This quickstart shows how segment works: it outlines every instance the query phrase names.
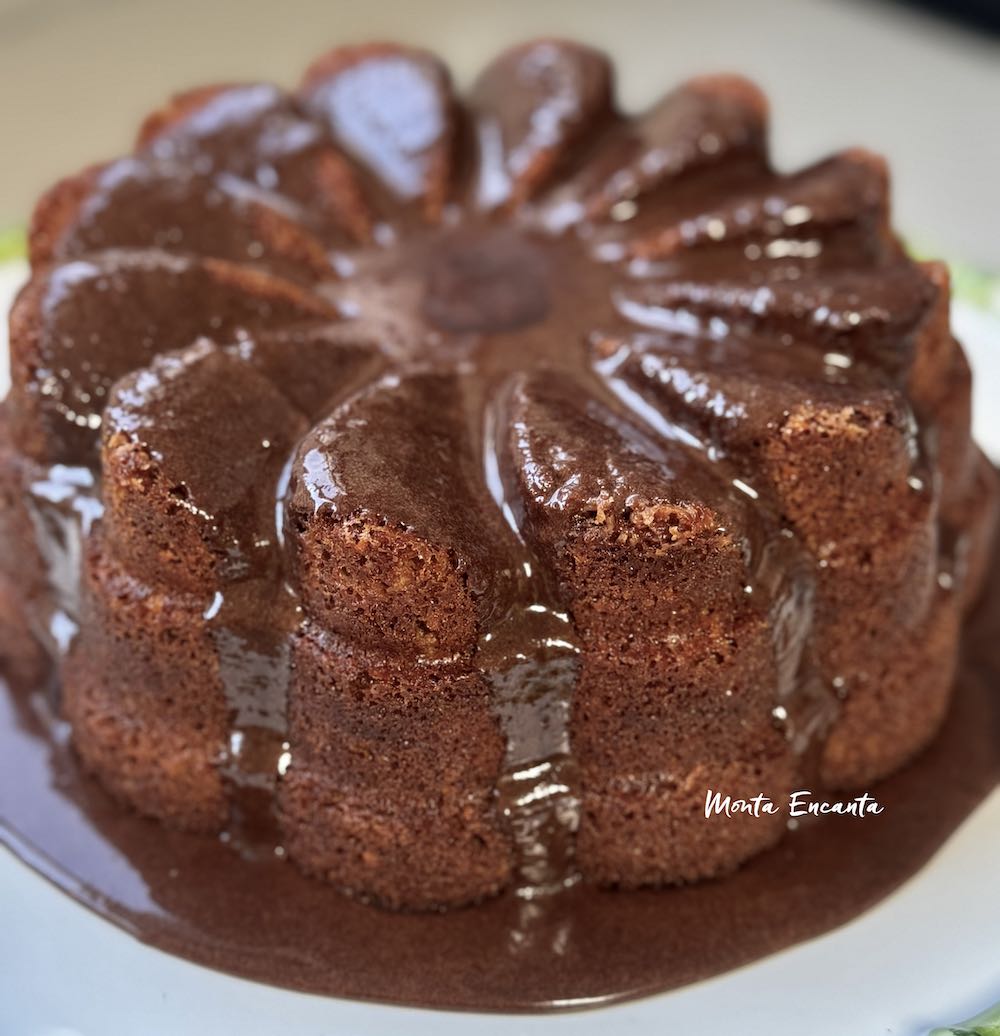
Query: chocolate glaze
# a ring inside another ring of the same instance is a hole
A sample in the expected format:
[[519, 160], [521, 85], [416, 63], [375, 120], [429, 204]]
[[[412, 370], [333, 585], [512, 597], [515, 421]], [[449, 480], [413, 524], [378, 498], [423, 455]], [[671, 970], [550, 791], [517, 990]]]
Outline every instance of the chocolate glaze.
[[[938, 739], [915, 763], [876, 788], [885, 813], [863, 820], [841, 816], [806, 822], [793, 835], [725, 880], [660, 891], [612, 892], [581, 885], [532, 901], [510, 893], [480, 906], [446, 913], [395, 914], [373, 909], [336, 894], [276, 859], [241, 859], [218, 840], [173, 832], [123, 811], [77, 769], [64, 724], [53, 719], [44, 693], [4, 691], [0, 696], [0, 835], [11, 850], [73, 897], [151, 945], [239, 975], [310, 992], [442, 1008], [536, 1010], [599, 1004], [665, 990], [725, 971], [840, 925], [874, 904], [919, 869], [1000, 778], [1000, 658], [995, 633], [1000, 617], [1000, 565], [993, 565], [988, 593], [967, 633], [954, 707]], [[267, 924], [259, 923], [263, 903], [267, 903]]]

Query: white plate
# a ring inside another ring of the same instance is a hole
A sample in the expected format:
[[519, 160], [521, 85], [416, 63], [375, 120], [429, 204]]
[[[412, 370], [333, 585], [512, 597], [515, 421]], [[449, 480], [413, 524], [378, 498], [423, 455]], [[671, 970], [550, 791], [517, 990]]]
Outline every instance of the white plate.
[[[481, 1036], [527, 1036], [531, 1034], [680, 1033], [727, 1033], [799, 1036], [924, 1036], [931, 1027], [970, 1016], [1000, 998], [1000, 790], [972, 815], [925, 869], [877, 907], [841, 929], [724, 976], [668, 994], [603, 1009], [552, 1016], [471, 1015], [380, 1006], [297, 994], [226, 976], [148, 948], [67, 898], [6, 852], [0, 852], [0, 1036], [327, 1036], [349, 1034], [408, 1036], [446, 1036], [474, 1031]], [[1000, 459], [1000, 415], [993, 404], [1000, 386], [1000, 317], [958, 304], [954, 316], [977, 373], [977, 436], [994, 458]], [[0, 270], [0, 311], [4, 311], [23, 270]], [[0, 366], [6, 379], [5, 341], [0, 340]]]

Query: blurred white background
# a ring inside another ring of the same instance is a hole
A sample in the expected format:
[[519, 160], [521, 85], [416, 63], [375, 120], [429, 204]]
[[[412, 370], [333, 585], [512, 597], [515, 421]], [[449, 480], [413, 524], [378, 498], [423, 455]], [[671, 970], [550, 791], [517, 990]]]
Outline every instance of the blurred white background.
[[843, 145], [863, 145], [887, 154], [894, 170], [897, 225], [923, 248], [1000, 271], [1000, 43], [896, 5], [850, 0], [292, 0], [0, 0], [0, 135], [6, 157], [0, 182], [0, 228], [25, 223], [36, 195], [53, 180], [91, 161], [114, 156], [127, 148], [140, 117], [178, 88], [211, 81], [268, 78], [292, 85], [309, 59], [335, 43], [385, 37], [430, 46], [443, 54], [463, 83], [501, 46], [542, 32], [580, 38], [608, 49], [619, 61], [621, 98], [627, 107], [643, 106], [683, 76], [708, 71], [740, 71], [756, 79], [772, 95], [775, 155], [785, 165], [809, 161]]

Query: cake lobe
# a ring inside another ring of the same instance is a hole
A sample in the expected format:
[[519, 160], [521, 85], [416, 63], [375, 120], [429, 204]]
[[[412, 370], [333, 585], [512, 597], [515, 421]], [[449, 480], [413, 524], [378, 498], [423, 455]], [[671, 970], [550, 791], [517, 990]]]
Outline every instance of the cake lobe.
[[302, 442], [292, 470], [288, 515], [299, 550], [298, 561], [303, 597], [316, 619], [336, 632], [396, 650], [434, 657], [472, 651], [483, 616], [491, 611], [504, 580], [506, 531], [482, 485], [482, 464], [464, 406], [462, 381], [452, 374], [416, 373], [406, 376], [388, 376], [364, 392], [344, 402]]
[[937, 293], [932, 283], [911, 263], [898, 263], [867, 271], [839, 270], [788, 279], [775, 270], [770, 277], [701, 279], [678, 277], [666, 280], [639, 278], [617, 290], [615, 300], [619, 312], [634, 325], [652, 330], [724, 336], [727, 331], [776, 336], [782, 341], [804, 341], [884, 368], [888, 375], [898, 378], [914, 360], [915, 336], [933, 309]]
[[670, 92], [646, 112], [633, 119], [622, 120], [595, 141], [580, 170], [572, 175], [560, 194], [576, 197], [588, 218], [596, 220], [615, 218], [614, 206], [625, 201], [637, 204], [640, 209], [689, 179], [689, 174], [699, 174], [709, 186], [716, 169], [733, 179], [767, 172], [766, 134], [767, 102], [756, 86], [738, 76], [718, 76], [693, 79]]
[[[184, 164], [147, 157], [129, 157], [82, 175], [88, 182], [83, 186], [70, 179], [53, 189], [66, 200], [51, 199], [45, 207], [59, 206], [62, 226], [51, 217], [46, 220], [51, 241], [49, 252], [38, 260], [72, 258], [112, 248], [168, 249], [175, 254], [199, 255], [262, 266], [278, 274], [309, 283], [333, 276], [325, 247], [306, 228], [301, 209], [283, 197], [264, 190], [253, 183], [227, 175], [197, 174]], [[83, 188], [87, 199], [75, 206], [70, 201]]]
[[[619, 544], [666, 555], [690, 542], [705, 541], [742, 563], [743, 551], [739, 541], [749, 523], [747, 502], [704, 462], [698, 450], [684, 441], [654, 440], [649, 429], [637, 425], [572, 381], [537, 375], [522, 380], [515, 386], [511, 405], [510, 446], [524, 509], [526, 528], [557, 555], [571, 542]], [[569, 559], [564, 557], [557, 562], [564, 569]], [[568, 568], [563, 578], [572, 578]]]
[[253, 573], [260, 565], [254, 556], [273, 550], [276, 544], [274, 489], [295, 443], [307, 428], [306, 420], [267, 380], [245, 363], [204, 339], [183, 351], [159, 355], [151, 365], [117, 382], [110, 393], [103, 428], [103, 469], [106, 482], [105, 505], [109, 540], [135, 577], [193, 592], [211, 590], [219, 583]]
[[275, 85], [259, 83], [209, 86], [178, 95], [163, 109], [150, 116], [139, 131], [136, 144], [138, 152], [151, 151], [157, 158], [184, 162], [201, 173], [217, 169], [258, 182], [263, 188], [274, 187], [282, 169], [322, 143], [322, 130], [299, 111], [292, 97]]
[[366, 242], [371, 238], [374, 218], [369, 198], [363, 190], [357, 172], [335, 146], [321, 125], [304, 114], [297, 99], [269, 83], [204, 87], [178, 96], [146, 121], [137, 139], [136, 152], [187, 165], [199, 173], [224, 173], [280, 195], [298, 204], [310, 223], [337, 244]]
[[905, 435], [905, 410], [897, 386], [884, 369], [849, 355], [795, 339], [782, 342], [766, 335], [706, 329], [703, 333], [650, 331], [593, 339], [591, 345], [594, 368], [616, 392], [630, 389], [647, 398], [657, 411], [683, 428], [716, 453], [741, 453], [770, 429], [780, 424], [794, 406], [824, 405], [841, 406], [887, 399], [900, 420], [900, 429]]
[[717, 264], [727, 250], [730, 265], [739, 266], [733, 259], [770, 260], [793, 258], [801, 265], [818, 258], [826, 266], [858, 265], [879, 259], [892, 244], [888, 228], [888, 182], [884, 160], [860, 151], [847, 151], [791, 176], [768, 178], [751, 187], [736, 190], [722, 205], [700, 210], [696, 215], [634, 240], [629, 245], [630, 254], [645, 260], [664, 260], [679, 256], [690, 265], [708, 251]]
[[[652, 450], [647, 435], [572, 384], [526, 380], [515, 392], [511, 430], [516, 478], [525, 499], [523, 530], [545, 563], [556, 573], [579, 644], [579, 675], [573, 690], [569, 729], [581, 813], [575, 853], [586, 874], [627, 885], [691, 879], [717, 873], [736, 844], [746, 853], [774, 841], [781, 824], [729, 831], [730, 847], [700, 837], [705, 782], [783, 793], [795, 772], [797, 752], [813, 732], [823, 705], [805, 701], [798, 676], [810, 632], [811, 584], [808, 570], [790, 549], [777, 559], [769, 555], [775, 527], [687, 442], [659, 440]], [[659, 846], [655, 856], [635, 858], [619, 839], [634, 825]], [[795, 725], [787, 737], [772, 721], [776, 700]], [[700, 738], [708, 731], [725, 748], [706, 759]]]
[[547, 186], [562, 164], [568, 161], [574, 147], [592, 133], [599, 133], [613, 118], [612, 72], [606, 56], [599, 52], [577, 44], [552, 39], [535, 41], [506, 51], [483, 71], [472, 88], [471, 99], [479, 139], [480, 161], [477, 201], [486, 208], [519, 206]]
[[307, 110], [326, 128], [336, 145], [373, 174], [382, 186], [403, 202], [420, 202], [425, 216], [432, 220], [439, 218], [450, 191], [456, 144], [456, 106], [447, 69], [429, 53], [391, 44], [371, 44], [337, 49], [317, 60], [308, 70], [299, 91]]
[[57, 458], [63, 463], [88, 463], [94, 459], [106, 395], [116, 379], [153, 359], [157, 354], [189, 345], [204, 334], [223, 340], [260, 330], [335, 321], [336, 313], [326, 302], [291, 282], [220, 260], [186, 258], [155, 250], [110, 250], [57, 265], [32, 282], [21, 295], [10, 318], [15, 332], [12, 350], [12, 379], [15, 385], [14, 431], [22, 448], [37, 459]]

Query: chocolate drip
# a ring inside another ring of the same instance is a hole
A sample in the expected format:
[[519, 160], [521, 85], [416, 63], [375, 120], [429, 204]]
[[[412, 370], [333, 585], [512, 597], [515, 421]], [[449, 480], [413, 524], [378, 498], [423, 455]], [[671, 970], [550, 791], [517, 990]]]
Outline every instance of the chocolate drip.
[[220, 675], [231, 715], [229, 741], [219, 767], [230, 788], [230, 818], [222, 835], [243, 853], [284, 852], [273, 806], [277, 780], [287, 769], [291, 759], [287, 728], [287, 700], [289, 677], [289, 631], [295, 627], [300, 609], [285, 591], [284, 583], [273, 579], [246, 579], [224, 585], [205, 614], [218, 651]]
[[514, 538], [510, 563], [511, 598], [482, 632], [475, 661], [489, 677], [506, 744], [504, 771], [497, 780], [498, 808], [506, 820], [517, 852], [518, 893], [526, 899], [557, 891], [579, 879], [573, 855], [580, 808], [569, 731], [572, 696], [578, 677], [580, 647], [572, 621], [560, 601], [556, 579], [539, 556], [526, 543], [523, 531], [524, 508], [502, 434], [508, 423], [501, 397], [483, 413], [483, 460], [485, 481]]
[[35, 623], [33, 631], [54, 658], [68, 653], [79, 628], [81, 605], [80, 576], [86, 539], [104, 511], [94, 471], [84, 467], [54, 465], [29, 483], [25, 501], [35, 527], [36, 540], [45, 566], [43, 591], [37, 607], [31, 613]]

